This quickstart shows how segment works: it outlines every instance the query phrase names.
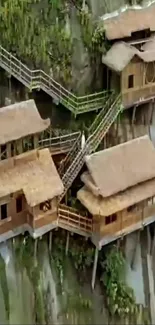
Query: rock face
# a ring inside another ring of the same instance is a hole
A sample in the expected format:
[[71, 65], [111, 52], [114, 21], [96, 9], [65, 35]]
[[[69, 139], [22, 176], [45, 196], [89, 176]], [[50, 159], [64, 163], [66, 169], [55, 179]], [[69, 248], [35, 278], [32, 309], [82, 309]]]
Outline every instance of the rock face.
[[[65, 86], [79, 95], [84, 95], [84, 94], [93, 92], [96, 90], [102, 90], [103, 77], [102, 72], [102, 67], [101, 62], [99, 57], [97, 63], [92, 64], [90, 55], [89, 51], [86, 47], [82, 35], [82, 28], [84, 28], [80, 23], [77, 17], [77, 9], [74, 7], [72, 7], [70, 13], [70, 17], [69, 21], [73, 45], [72, 66], [71, 71], [72, 77], [70, 83]], [[106, 13], [109, 13], [118, 10], [122, 7], [128, 6], [132, 4], [138, 4], [143, 1], [139, 0], [95, 0], [83, 0], [83, 6], [88, 3], [93, 19], [97, 19]], [[142, 4], [144, 4], [149, 1], [144, 0]]]

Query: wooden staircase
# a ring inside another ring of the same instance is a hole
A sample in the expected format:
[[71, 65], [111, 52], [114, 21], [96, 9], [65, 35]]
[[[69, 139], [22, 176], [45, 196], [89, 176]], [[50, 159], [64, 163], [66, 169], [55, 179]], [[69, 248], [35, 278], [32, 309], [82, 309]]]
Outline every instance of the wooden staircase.
[[[83, 149], [80, 149], [80, 144], [78, 138], [72, 149], [69, 153], [66, 158], [67, 161], [71, 160], [70, 166], [69, 166], [66, 171], [64, 166], [64, 173], [62, 169], [59, 172], [62, 178], [62, 181], [64, 185], [64, 190], [62, 194], [59, 198], [60, 202], [70, 187], [80, 171], [84, 164], [84, 160], [86, 155], [93, 153], [97, 148], [110, 127], [117, 117], [122, 110], [121, 99], [120, 95], [116, 97], [113, 93], [104, 107], [96, 118], [89, 131], [89, 136], [87, 140]], [[65, 166], [69, 164], [65, 162]]]
[[85, 216], [80, 215], [78, 211], [78, 210], [75, 209], [65, 205], [59, 205], [58, 212], [58, 226], [62, 228], [84, 236], [91, 237], [93, 229], [92, 219], [89, 218]]
[[41, 70], [31, 70], [13, 55], [9, 52], [5, 50], [1, 45], [0, 48], [0, 66], [11, 75], [17, 79], [24, 85], [31, 90], [36, 89], [41, 89], [45, 92], [52, 97], [56, 104], [60, 103], [68, 109], [75, 115], [95, 110], [98, 110], [102, 108], [109, 95], [108, 91], [104, 91], [79, 97], [75, 95], [71, 92], [66, 89], [47, 74]]

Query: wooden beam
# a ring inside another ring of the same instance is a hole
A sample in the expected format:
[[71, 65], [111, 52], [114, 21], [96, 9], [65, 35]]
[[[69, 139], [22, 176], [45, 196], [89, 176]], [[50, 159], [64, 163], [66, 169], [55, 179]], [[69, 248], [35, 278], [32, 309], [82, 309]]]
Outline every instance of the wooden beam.
[[51, 253], [52, 249], [52, 231], [50, 231], [49, 234], [49, 250]]
[[34, 239], [34, 259], [36, 259], [37, 253], [37, 251], [38, 239]]
[[135, 121], [135, 118], [137, 106], [136, 104], [133, 109], [132, 120], [132, 125], [133, 125]]
[[147, 228], [147, 249], [149, 255], [151, 251], [151, 240], [150, 229], [149, 225], [145, 228]]
[[69, 243], [69, 231], [67, 231], [66, 245], [65, 252], [66, 257], [68, 255]]
[[97, 268], [98, 257], [99, 251], [97, 247], [96, 246], [95, 251], [94, 262], [92, 276], [92, 281], [91, 286], [92, 284], [92, 289], [94, 290], [96, 278], [96, 274]]
[[135, 243], [135, 245], [132, 257], [131, 262], [131, 268], [133, 271], [135, 267], [136, 257], [137, 247], [140, 240], [140, 231], [137, 231], [137, 235]]

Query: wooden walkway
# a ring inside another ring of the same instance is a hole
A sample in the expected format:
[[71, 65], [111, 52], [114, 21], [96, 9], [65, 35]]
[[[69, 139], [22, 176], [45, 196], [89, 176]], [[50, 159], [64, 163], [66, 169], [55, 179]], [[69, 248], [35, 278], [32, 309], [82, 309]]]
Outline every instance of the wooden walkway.
[[38, 145], [40, 149], [45, 148], [49, 148], [52, 155], [64, 154], [69, 152], [72, 148], [78, 137], [79, 138], [81, 139], [81, 133], [80, 131], [78, 132], [73, 132], [69, 134], [62, 135], [55, 137], [50, 137], [50, 133], [48, 137], [40, 139]]
[[0, 48], [0, 66], [11, 75], [20, 81], [20, 82], [31, 90], [36, 89], [41, 89], [45, 92], [52, 97], [56, 104], [60, 103], [68, 109], [75, 115], [80, 114], [91, 111], [101, 109], [104, 105], [109, 95], [108, 91], [103, 91], [79, 97], [75, 95], [69, 91], [43, 71], [41, 70], [31, 70], [13, 55], [9, 52], [5, 50], [1, 45]]
[[65, 205], [59, 205], [58, 212], [58, 226], [62, 228], [86, 237], [91, 237], [93, 229], [92, 221], [93, 220], [85, 216], [80, 215], [78, 211], [78, 210], [72, 208]]

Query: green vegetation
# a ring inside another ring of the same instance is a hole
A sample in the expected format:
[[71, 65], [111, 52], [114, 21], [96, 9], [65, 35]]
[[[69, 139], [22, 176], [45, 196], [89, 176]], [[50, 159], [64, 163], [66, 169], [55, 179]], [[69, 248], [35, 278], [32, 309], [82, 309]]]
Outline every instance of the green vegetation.
[[106, 299], [108, 310], [110, 315], [113, 319], [124, 320], [124, 324], [127, 321], [128, 324], [143, 324], [147, 325], [150, 323], [148, 309], [143, 307], [142, 305], [137, 305], [134, 295], [133, 289], [126, 284], [124, 279], [125, 275], [125, 260], [121, 251], [114, 246], [107, 252], [105, 261], [100, 261], [102, 272], [101, 281], [103, 284], [106, 295]]
[[6, 272], [5, 267], [5, 263], [1, 255], [0, 256], [0, 283], [2, 290], [4, 298], [5, 307], [8, 319], [9, 319], [9, 294], [7, 282]]
[[[70, 34], [71, 34], [67, 27], [67, 23], [69, 20], [71, 8], [74, 4], [68, 0], [2, 0], [0, 10], [1, 45], [14, 54], [31, 68], [41, 68], [45, 71], [50, 72], [52, 76], [60, 82], [65, 85], [70, 83], [72, 76], [72, 65], [73, 41]], [[89, 8], [88, 11], [83, 8], [80, 0], [77, 2], [80, 9], [76, 9], [80, 24], [81, 24], [82, 40], [85, 46], [90, 53], [91, 57], [95, 58], [97, 54], [105, 50], [104, 41], [104, 29], [93, 22], [93, 18]]]
[[125, 261], [121, 252], [114, 248], [107, 254], [105, 262], [104, 261], [102, 265], [104, 269], [104, 272], [101, 278], [101, 280], [105, 286], [107, 298], [107, 304], [109, 311], [112, 315], [115, 314], [124, 318], [128, 315], [134, 314], [135, 313], [136, 305], [134, 294], [132, 289], [126, 285], [124, 281], [123, 282], [123, 277], [125, 273]]
[[34, 241], [31, 237], [27, 237], [25, 243], [26, 244], [21, 244], [20, 237], [18, 241], [16, 239], [15, 249], [16, 263], [16, 267], [22, 268], [25, 267], [27, 271], [27, 273], [33, 286], [34, 290], [34, 301], [35, 307], [34, 305], [34, 310], [36, 325], [39, 324], [45, 324], [45, 313], [43, 295], [41, 291], [40, 280], [41, 273], [40, 272], [40, 268], [38, 264], [36, 264], [36, 261], [34, 257]]

